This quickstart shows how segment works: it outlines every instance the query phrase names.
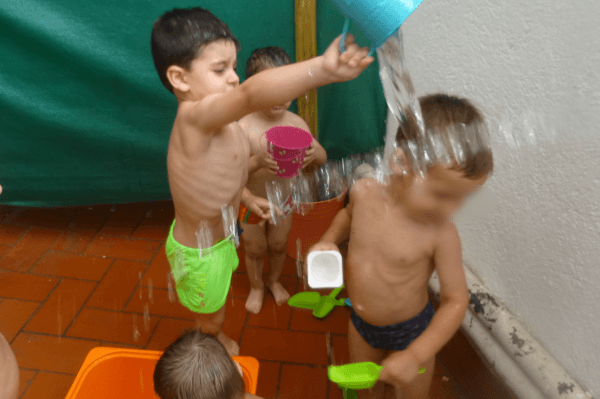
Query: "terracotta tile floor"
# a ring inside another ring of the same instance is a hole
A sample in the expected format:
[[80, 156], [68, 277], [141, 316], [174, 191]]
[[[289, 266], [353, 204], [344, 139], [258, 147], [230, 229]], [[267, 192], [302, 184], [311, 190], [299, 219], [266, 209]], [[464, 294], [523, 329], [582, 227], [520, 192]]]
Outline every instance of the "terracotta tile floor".
[[[21, 399], [62, 399], [66, 394], [87, 353], [96, 346], [112, 346], [162, 350], [184, 330], [193, 326], [193, 314], [175, 301], [167, 280], [168, 267], [163, 246], [173, 215], [172, 202], [149, 203], [46, 209], [20, 208], [0, 205], [0, 330], [11, 344], [21, 368]], [[225, 332], [240, 343], [241, 353], [260, 359], [258, 394], [266, 398], [290, 399], [297, 398], [342, 398], [341, 392], [327, 380], [326, 365], [348, 362], [346, 330], [349, 316], [348, 308], [338, 308], [323, 321], [315, 320], [309, 311], [275, 306], [272, 296], [267, 296], [262, 312], [257, 315], [249, 315], [243, 306], [250, 286], [244, 269], [243, 244], [240, 248], [240, 265], [232, 280], [232, 287], [226, 305]], [[489, 373], [462, 334], [458, 333], [438, 357], [431, 398], [508, 398], [506, 394]], [[288, 258], [282, 282], [292, 295], [301, 289], [293, 259]], [[330, 336], [332, 351], [328, 353], [326, 335]]]

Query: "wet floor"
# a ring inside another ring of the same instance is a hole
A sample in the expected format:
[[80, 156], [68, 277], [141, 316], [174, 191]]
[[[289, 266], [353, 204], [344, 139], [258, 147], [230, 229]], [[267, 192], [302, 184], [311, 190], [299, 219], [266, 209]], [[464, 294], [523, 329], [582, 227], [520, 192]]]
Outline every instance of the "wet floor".
[[[0, 206], [0, 330], [12, 346], [21, 369], [20, 399], [64, 399], [87, 353], [94, 347], [101, 346], [162, 350], [185, 329], [194, 327], [193, 314], [177, 303], [164, 250], [164, 243], [173, 215], [172, 202], [147, 203], [54, 209], [37, 209]], [[258, 396], [275, 399], [310, 398], [342, 398], [341, 391], [327, 381], [326, 365], [348, 363], [347, 338], [348, 309], [339, 307], [323, 320], [314, 319], [310, 311], [275, 305], [272, 296], [266, 294], [263, 309], [259, 315], [248, 314], [244, 306], [250, 287], [245, 268], [243, 242], [239, 249], [240, 265], [233, 277], [226, 309], [225, 333], [240, 343], [242, 355], [253, 356], [260, 360]], [[507, 397], [461, 334], [457, 335], [438, 357], [431, 398], [503, 398]], [[291, 295], [304, 289], [297, 276], [297, 262], [288, 256], [281, 281]]]

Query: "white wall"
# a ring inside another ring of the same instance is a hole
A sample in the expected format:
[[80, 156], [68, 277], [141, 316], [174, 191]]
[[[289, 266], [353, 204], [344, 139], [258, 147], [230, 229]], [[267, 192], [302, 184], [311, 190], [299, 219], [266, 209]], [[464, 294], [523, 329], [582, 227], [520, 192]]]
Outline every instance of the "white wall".
[[467, 97], [483, 110], [492, 123], [492, 142], [495, 158], [495, 173], [488, 183], [488, 192], [473, 201], [466, 210], [481, 214], [482, 208], [489, 208], [484, 217], [475, 218], [465, 211], [457, 220], [463, 241], [465, 262], [482, 277], [490, 289], [506, 302], [565, 368], [593, 394], [600, 396], [600, 237], [600, 29], [600, 0], [565, 1], [561, 0], [425, 0], [403, 26], [406, 62], [418, 95], [441, 92]]

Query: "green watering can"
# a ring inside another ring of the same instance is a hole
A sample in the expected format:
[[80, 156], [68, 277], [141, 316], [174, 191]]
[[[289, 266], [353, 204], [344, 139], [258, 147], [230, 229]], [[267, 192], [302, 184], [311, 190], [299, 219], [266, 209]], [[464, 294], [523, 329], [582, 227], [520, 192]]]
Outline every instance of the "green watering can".
[[343, 298], [338, 300], [334, 298], [343, 290], [344, 286], [342, 286], [335, 289], [327, 296], [322, 296], [317, 292], [303, 292], [293, 295], [288, 301], [288, 305], [300, 308], [313, 310], [313, 315], [318, 318], [324, 318], [333, 310], [335, 306], [345, 306], [345, 301]]

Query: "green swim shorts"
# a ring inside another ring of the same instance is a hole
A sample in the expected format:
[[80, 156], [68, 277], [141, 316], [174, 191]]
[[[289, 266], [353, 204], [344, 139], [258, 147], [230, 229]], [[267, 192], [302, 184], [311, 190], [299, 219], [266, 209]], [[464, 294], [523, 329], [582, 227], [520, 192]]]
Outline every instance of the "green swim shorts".
[[187, 247], [177, 242], [173, 237], [174, 219], [165, 245], [166, 253], [176, 285], [176, 290], [181, 304], [196, 313], [214, 313], [224, 306], [231, 282], [232, 273], [237, 269], [239, 262], [235, 245], [232, 239], [226, 238], [210, 248], [204, 249], [200, 252], [198, 248]]

